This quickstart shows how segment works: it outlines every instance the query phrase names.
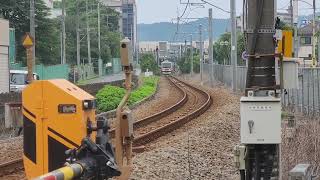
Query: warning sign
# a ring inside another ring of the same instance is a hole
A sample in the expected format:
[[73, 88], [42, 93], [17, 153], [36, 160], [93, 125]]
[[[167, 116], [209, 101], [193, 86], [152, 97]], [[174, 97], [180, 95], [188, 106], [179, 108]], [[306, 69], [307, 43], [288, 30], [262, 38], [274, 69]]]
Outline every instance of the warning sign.
[[22, 43], [24, 47], [28, 49], [29, 48], [30, 48], [34, 45], [34, 41], [32, 35], [31, 37], [30, 33], [26, 33], [26, 34], [23, 38], [23, 43]]

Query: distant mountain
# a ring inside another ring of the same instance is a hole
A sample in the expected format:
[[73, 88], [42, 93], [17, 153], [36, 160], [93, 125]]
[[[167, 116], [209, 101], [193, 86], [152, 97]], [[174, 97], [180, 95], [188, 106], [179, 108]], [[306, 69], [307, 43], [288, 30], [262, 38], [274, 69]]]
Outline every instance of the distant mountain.
[[[138, 37], [140, 41], [172, 41], [175, 33], [177, 29], [177, 24], [173, 23], [165, 22], [159, 22], [161, 23], [145, 24], [138, 24]], [[202, 23], [204, 31], [203, 36], [204, 34], [204, 39], [208, 39], [208, 33], [204, 32], [208, 30], [208, 18], [201, 18], [195, 21], [192, 21], [186, 24], [182, 24], [179, 26], [180, 32], [195, 33], [199, 32], [198, 26]], [[230, 19], [213, 19], [213, 36], [215, 40], [219, 38], [220, 35], [230, 30]], [[303, 20], [312, 20], [312, 15], [306, 15], [304, 16], [299, 16], [299, 27]], [[186, 35], [182, 35], [178, 35], [178, 40], [184, 41]], [[200, 36], [198, 34], [194, 34], [194, 39], [197, 40]], [[319, 12], [316, 16], [320, 16]]]
[[[177, 24], [173, 23], [165, 22], [159, 22], [161, 23], [145, 24], [138, 24], [138, 35], [139, 41], [172, 41], [175, 33], [177, 29]], [[208, 32], [204, 32], [208, 30], [208, 18], [201, 18], [201, 19], [187, 23], [188, 24], [181, 24], [179, 27], [179, 32], [192, 33], [198, 33], [199, 31], [199, 25], [202, 24], [203, 26], [203, 37], [204, 39], [208, 39]], [[218, 39], [219, 36], [229, 30], [229, 19], [214, 19], [213, 22], [213, 35], [214, 39]], [[186, 35], [187, 37], [188, 40], [190, 36], [187, 35], [179, 34], [181, 35], [177, 35], [177, 39], [181, 41], [184, 41]], [[199, 36], [198, 34], [194, 34], [194, 40], [198, 40]]]

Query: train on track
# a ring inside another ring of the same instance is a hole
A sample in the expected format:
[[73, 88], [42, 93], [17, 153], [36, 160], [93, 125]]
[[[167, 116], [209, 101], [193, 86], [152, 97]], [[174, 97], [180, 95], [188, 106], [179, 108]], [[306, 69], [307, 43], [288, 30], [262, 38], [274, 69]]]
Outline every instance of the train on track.
[[164, 75], [169, 75], [171, 74], [175, 71], [175, 67], [174, 63], [167, 60], [162, 62], [160, 67], [161, 69], [161, 73]]

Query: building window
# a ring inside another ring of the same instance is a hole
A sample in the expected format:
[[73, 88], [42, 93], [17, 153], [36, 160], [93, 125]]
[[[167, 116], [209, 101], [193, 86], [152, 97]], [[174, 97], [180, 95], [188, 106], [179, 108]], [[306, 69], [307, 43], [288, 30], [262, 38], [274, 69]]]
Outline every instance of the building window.
[[301, 39], [300, 40], [302, 45], [311, 45], [312, 43], [311, 37], [301, 37]]

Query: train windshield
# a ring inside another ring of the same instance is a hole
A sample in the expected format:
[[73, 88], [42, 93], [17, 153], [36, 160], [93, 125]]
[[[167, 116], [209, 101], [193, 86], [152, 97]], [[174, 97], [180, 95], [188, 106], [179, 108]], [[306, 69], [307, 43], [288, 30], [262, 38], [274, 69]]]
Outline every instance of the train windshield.
[[165, 68], [171, 68], [171, 63], [162, 63], [162, 67]]

